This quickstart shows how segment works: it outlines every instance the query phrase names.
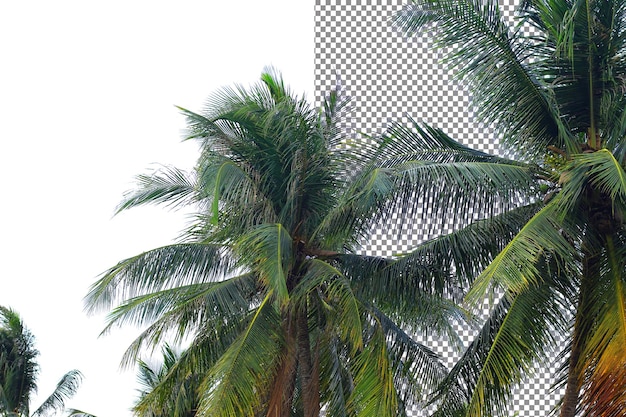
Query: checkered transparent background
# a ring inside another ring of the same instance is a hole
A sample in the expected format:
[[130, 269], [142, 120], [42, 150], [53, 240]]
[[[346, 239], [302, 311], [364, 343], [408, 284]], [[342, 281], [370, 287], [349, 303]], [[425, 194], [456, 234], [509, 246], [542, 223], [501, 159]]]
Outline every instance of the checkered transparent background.
[[[406, 115], [443, 129], [446, 133], [465, 144], [490, 153], [496, 153], [497, 143], [489, 129], [474, 122], [467, 92], [453, 81], [450, 75], [439, 62], [441, 57], [426, 34], [418, 38], [403, 38], [389, 23], [390, 16], [402, 7], [405, 1], [389, 0], [352, 1], [348, 0], [315, 0], [315, 83], [316, 99], [319, 104], [323, 95], [336, 85], [338, 79], [351, 98], [353, 110], [348, 126], [354, 132], [381, 133], [392, 120], [406, 122]], [[555, 405], [561, 394], [549, 391], [556, 369], [540, 368], [535, 376], [516, 390], [509, 416], [532, 417], [547, 415]], [[408, 250], [418, 242], [434, 237], [425, 232], [428, 228], [416, 221], [412, 228], [413, 234], [404, 233], [401, 239], [395, 230], [381, 230], [374, 234], [372, 245], [366, 249], [370, 255], [390, 256]], [[450, 366], [459, 356], [444, 341], [431, 339], [426, 343], [441, 354]], [[501, 0], [501, 7], [505, 16], [512, 17], [514, 9], [513, 0]], [[476, 334], [470, 329], [459, 329], [463, 342], [467, 345]], [[416, 417], [427, 415], [427, 411], [415, 409], [411, 415]]]

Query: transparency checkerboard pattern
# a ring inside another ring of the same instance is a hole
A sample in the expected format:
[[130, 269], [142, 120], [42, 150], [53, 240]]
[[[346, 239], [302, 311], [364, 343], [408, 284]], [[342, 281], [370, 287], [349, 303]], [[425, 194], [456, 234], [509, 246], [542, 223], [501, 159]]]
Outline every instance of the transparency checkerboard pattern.
[[[392, 14], [400, 9], [405, 2], [400, 0], [371, 0], [367, 1], [333, 0], [315, 0], [315, 87], [317, 103], [338, 81], [350, 97], [353, 110], [346, 126], [354, 134], [361, 132], [372, 134], [380, 133], [393, 121], [407, 122], [409, 117], [440, 128], [456, 139], [469, 146], [491, 153], [496, 153], [497, 142], [490, 130], [475, 121], [471, 109], [468, 92], [456, 84], [440, 62], [441, 57], [426, 33], [419, 37], [407, 38], [400, 35], [389, 23]], [[562, 394], [550, 390], [556, 369], [546, 369], [516, 390], [510, 416], [531, 417], [548, 415]], [[370, 255], [389, 256], [408, 250], [417, 243], [432, 237], [428, 233], [429, 228], [417, 221], [412, 234], [398, 240], [398, 234], [387, 230], [376, 233], [373, 237], [374, 245], [366, 249]], [[444, 342], [431, 339], [425, 343], [441, 354], [450, 367], [459, 356]], [[512, 19], [514, 8], [511, 0], [500, 0], [503, 15]], [[476, 334], [470, 329], [461, 329], [460, 334], [466, 346]], [[414, 409], [411, 415], [417, 417], [428, 415], [428, 410]]]

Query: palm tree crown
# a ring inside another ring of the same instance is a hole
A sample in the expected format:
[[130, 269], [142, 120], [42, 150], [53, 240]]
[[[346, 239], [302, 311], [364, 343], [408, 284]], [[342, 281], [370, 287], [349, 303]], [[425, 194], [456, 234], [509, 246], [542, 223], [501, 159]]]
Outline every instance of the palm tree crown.
[[[34, 346], [34, 338], [30, 331], [25, 327], [19, 315], [11, 309], [0, 306], [0, 417], [48, 416], [57, 412], [65, 411], [65, 401], [75, 394], [82, 379], [81, 373], [75, 369], [65, 374], [58, 383], [54, 392], [31, 414], [29, 410], [31, 395], [35, 393], [37, 389], [36, 381], [39, 368], [36, 359], [39, 353]], [[93, 417], [77, 410], [69, 410], [71, 415]]]
[[201, 375], [195, 372], [189, 375], [182, 380], [178, 380], [176, 386], [167, 392], [167, 398], [161, 398], [157, 395], [151, 395], [152, 391], [158, 388], [161, 383], [167, 378], [168, 374], [175, 366], [180, 357], [180, 353], [166, 343], [162, 350], [162, 362], [154, 366], [143, 360], [138, 360], [138, 380], [141, 385], [140, 395], [133, 408], [134, 415], [142, 417], [194, 417], [198, 411], [199, 399], [197, 393], [201, 380]]
[[[623, 218], [626, 199], [626, 109], [626, 3], [622, 0], [525, 0], [519, 5], [517, 26], [510, 26], [501, 15], [497, 0], [414, 0], [395, 16], [394, 24], [406, 34], [413, 34], [433, 25], [439, 45], [446, 48], [446, 61], [471, 91], [480, 118], [495, 127], [504, 155], [515, 158], [503, 163], [527, 168], [535, 180], [516, 189], [509, 206], [500, 206], [476, 222], [466, 218], [465, 227], [423, 245], [405, 259], [418, 263], [442, 250], [455, 255], [442, 259], [433, 277], [468, 290], [465, 301], [477, 304], [490, 290], [503, 295], [480, 332], [438, 389], [439, 415], [485, 416], [505, 413], [511, 391], [539, 361], [548, 359], [562, 333], [568, 336], [568, 341], [556, 361], [566, 358], [557, 386], [565, 387], [560, 409], [561, 417], [626, 415], [626, 244]], [[455, 189], [456, 195], [422, 196], [423, 201], [453, 199], [458, 206], [471, 205], [475, 195]], [[425, 137], [423, 131], [395, 126], [389, 134], [413, 140]], [[483, 168], [483, 182], [506, 181]], [[459, 169], [458, 160], [438, 169], [448, 173]], [[432, 155], [426, 155], [420, 163], [435, 165]], [[454, 183], [465, 179], [449, 177]]]
[[201, 376], [199, 416], [318, 416], [322, 408], [332, 415], [389, 416], [404, 415], [407, 404], [423, 396], [423, 388], [442, 377], [444, 369], [431, 351], [408, 336], [399, 325], [452, 332], [446, 317], [458, 314], [455, 305], [414, 286], [412, 282], [390, 286], [375, 278], [392, 261], [357, 254], [373, 225], [413, 205], [411, 199], [417, 180], [404, 166], [409, 144], [370, 138], [350, 139], [337, 127], [346, 106], [338, 91], [331, 92], [320, 111], [313, 109], [304, 100], [293, 96], [273, 70], [262, 74], [262, 83], [249, 88], [225, 88], [212, 97], [202, 115], [181, 108], [189, 123], [188, 137], [200, 142], [201, 153], [195, 170], [191, 175], [171, 167], [139, 177], [139, 187], [124, 197], [120, 210], [150, 203], [196, 207], [197, 215], [179, 243], [150, 251], [123, 261], [103, 274], [85, 299], [90, 309], [107, 308], [121, 302], [111, 313], [109, 326], [132, 322], [148, 326], [129, 349], [125, 360], [130, 364], [142, 347], [158, 344], [168, 334], [179, 338], [190, 337], [191, 344], [167, 375], [143, 400], [151, 401], [193, 373]]

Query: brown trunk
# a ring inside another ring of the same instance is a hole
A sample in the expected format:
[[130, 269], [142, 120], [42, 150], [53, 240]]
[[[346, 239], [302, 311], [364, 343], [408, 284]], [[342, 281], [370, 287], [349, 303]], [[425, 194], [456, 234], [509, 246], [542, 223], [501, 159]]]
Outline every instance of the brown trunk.
[[291, 409], [295, 387], [298, 363], [297, 358], [296, 334], [297, 326], [292, 323], [285, 324], [285, 352], [273, 383], [272, 390], [268, 402], [267, 417], [290, 417]]
[[578, 404], [580, 385], [580, 381], [578, 369], [578, 363], [580, 356], [580, 344], [576, 336], [576, 327], [574, 332], [575, 332], [572, 349], [569, 359], [567, 383], [562, 405], [559, 417], [575, 417]]
[[300, 372], [304, 417], [319, 417], [320, 411], [319, 380], [317, 367], [318, 367], [317, 360], [313, 360], [309, 335], [307, 313], [306, 307], [304, 307], [297, 313], [298, 333], [298, 363]]
[[588, 295], [590, 288], [593, 284], [591, 279], [598, 273], [597, 254], [598, 249], [593, 250], [583, 245], [583, 251], [582, 274], [572, 340], [572, 350], [569, 357], [567, 383], [562, 405], [559, 417], [575, 417], [578, 405], [581, 385], [582, 373], [580, 366], [581, 352], [587, 335], [585, 319], [585, 315], [587, 311]]

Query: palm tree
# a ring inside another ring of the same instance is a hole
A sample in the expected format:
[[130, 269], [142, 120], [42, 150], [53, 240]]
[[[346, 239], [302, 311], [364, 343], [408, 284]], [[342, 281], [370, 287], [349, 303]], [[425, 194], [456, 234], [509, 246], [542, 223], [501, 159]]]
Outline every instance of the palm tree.
[[[456, 185], [448, 191], [426, 186], [421, 194], [422, 201], [435, 200], [434, 216], [444, 216], [446, 207], [460, 208], [448, 218], [465, 226], [422, 245], [393, 267], [410, 275], [411, 265], [429, 262], [436, 274], [430, 279], [446, 282], [441, 287], [466, 289], [465, 300], [474, 307], [488, 294], [499, 298], [484, 326], [438, 389], [439, 415], [473, 416], [504, 415], [512, 388], [558, 347], [559, 334], [568, 340], [556, 360], [563, 366], [555, 387], [564, 389], [559, 416], [626, 416], [626, 237], [623, 218], [626, 199], [626, 95], [626, 3], [622, 0], [523, 0], [517, 11], [518, 24], [511, 26], [502, 17], [496, 0], [413, 0], [394, 17], [393, 23], [408, 36], [432, 27], [439, 46], [444, 48], [447, 64], [470, 90], [480, 119], [493, 126], [502, 148], [500, 162], [529, 171], [535, 181], [519, 186], [502, 205], [483, 207], [481, 220], [473, 220], [470, 208], [476, 208], [473, 189], [510, 178], [495, 178], [489, 167], [472, 164], [471, 169], [481, 173], [474, 182], [457, 173], [471, 168], [466, 162], [452, 159], [443, 163], [427, 152], [416, 164], [424, 179], [440, 185], [445, 179]], [[416, 123], [414, 128], [395, 125], [389, 135], [431, 144], [433, 129]]]
[[197, 373], [193, 373], [184, 379], [176, 381], [178, 385], [174, 389], [169, 391], [165, 397], [158, 395], [164, 393], [161, 391], [157, 394], [152, 394], [166, 378], [168, 374], [175, 366], [180, 357], [180, 353], [176, 352], [173, 348], [166, 344], [162, 349], [163, 361], [156, 366], [142, 360], [138, 360], [138, 380], [141, 386], [140, 396], [133, 408], [134, 414], [139, 417], [194, 417], [197, 412], [199, 401], [198, 391], [201, 379]]
[[[38, 366], [36, 359], [39, 353], [34, 346], [34, 338], [30, 331], [25, 327], [19, 315], [11, 309], [0, 306], [0, 416], [7, 417], [44, 416], [65, 410], [65, 401], [76, 393], [82, 378], [81, 372], [74, 370], [67, 373], [60, 379], [54, 392], [31, 414], [29, 410], [30, 404], [30, 396], [35, 393], [37, 389], [36, 380], [38, 372]], [[88, 416], [88, 414], [74, 410], [70, 410], [71, 415], [79, 415]]]
[[152, 250], [125, 260], [105, 272], [93, 286], [85, 300], [89, 310], [113, 308], [107, 328], [127, 323], [148, 326], [127, 351], [124, 363], [131, 364], [143, 347], [154, 347], [168, 337], [190, 340], [190, 345], [151, 395], [170, 392], [177, 383], [193, 373], [201, 375], [199, 416], [318, 416], [321, 409], [335, 416], [404, 416], [407, 405], [421, 398], [428, 386], [443, 376], [444, 368], [431, 350], [413, 340], [403, 329], [453, 332], [447, 317], [464, 318], [453, 303], [413, 287], [410, 281], [392, 286], [379, 286], [374, 276], [391, 261], [358, 253], [376, 223], [395, 221], [389, 213], [401, 213], [412, 205], [412, 176], [402, 174], [402, 155], [408, 145], [367, 137], [356, 139], [345, 136], [339, 127], [346, 105], [338, 90], [331, 92], [319, 111], [310, 107], [304, 99], [293, 96], [272, 70], [261, 76], [262, 82], [250, 88], [225, 88], [211, 98], [203, 115], [181, 109], [189, 124], [188, 138], [199, 141], [201, 152], [195, 171], [189, 174], [170, 167], [139, 177], [138, 188], [126, 195], [118, 210], [151, 203], [197, 208], [195, 219], [178, 243]]

